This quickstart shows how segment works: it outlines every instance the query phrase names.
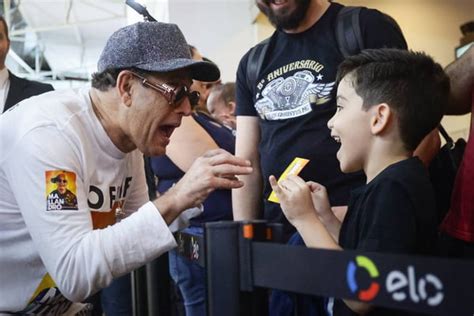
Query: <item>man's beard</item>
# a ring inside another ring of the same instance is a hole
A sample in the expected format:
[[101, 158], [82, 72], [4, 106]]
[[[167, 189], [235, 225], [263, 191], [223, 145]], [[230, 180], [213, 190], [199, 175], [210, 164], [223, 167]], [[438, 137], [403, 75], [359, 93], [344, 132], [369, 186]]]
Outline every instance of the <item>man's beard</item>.
[[297, 28], [305, 17], [310, 4], [312, 0], [296, 0], [296, 8], [289, 15], [288, 12], [283, 12], [283, 14], [275, 14], [272, 10], [269, 4], [270, 0], [257, 0], [256, 3], [258, 7], [268, 18], [272, 25], [279, 29], [290, 30]]

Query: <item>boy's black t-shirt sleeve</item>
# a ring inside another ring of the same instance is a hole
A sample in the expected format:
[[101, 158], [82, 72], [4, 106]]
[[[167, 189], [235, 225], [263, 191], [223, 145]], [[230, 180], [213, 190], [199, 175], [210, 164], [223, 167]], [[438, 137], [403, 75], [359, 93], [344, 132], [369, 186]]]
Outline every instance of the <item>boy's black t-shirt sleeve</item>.
[[366, 49], [375, 48], [392, 48], [407, 49], [407, 43], [399, 27], [393, 24], [385, 14], [375, 9], [363, 8], [360, 13], [361, 32], [364, 39], [364, 46]]
[[363, 251], [385, 252], [396, 253], [410, 253], [416, 250], [417, 231], [416, 224], [416, 213], [410, 195], [402, 185], [398, 182], [388, 179], [377, 184], [371, 191], [364, 206], [364, 215], [361, 217], [359, 231], [361, 233], [357, 249]]
[[361, 232], [365, 232], [361, 235], [360, 243], [358, 249], [366, 251], [387, 252], [395, 253], [399, 252], [403, 253], [412, 252], [416, 247], [414, 243], [416, 240], [416, 223], [414, 206], [410, 199], [410, 194], [404, 189], [400, 183], [388, 180], [378, 184], [371, 193], [366, 208], [366, 215], [362, 223]]

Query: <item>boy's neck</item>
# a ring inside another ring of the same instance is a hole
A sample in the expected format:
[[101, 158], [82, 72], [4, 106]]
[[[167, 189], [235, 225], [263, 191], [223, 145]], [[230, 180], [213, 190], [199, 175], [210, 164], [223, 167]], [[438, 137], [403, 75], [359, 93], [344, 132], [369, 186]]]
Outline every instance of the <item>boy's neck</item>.
[[367, 183], [371, 182], [376, 176], [388, 167], [393, 164], [409, 158], [412, 156], [411, 153], [404, 151], [395, 152], [391, 151], [392, 152], [379, 153], [376, 155], [371, 155], [367, 161], [368, 161], [364, 168], [364, 172], [367, 178]]

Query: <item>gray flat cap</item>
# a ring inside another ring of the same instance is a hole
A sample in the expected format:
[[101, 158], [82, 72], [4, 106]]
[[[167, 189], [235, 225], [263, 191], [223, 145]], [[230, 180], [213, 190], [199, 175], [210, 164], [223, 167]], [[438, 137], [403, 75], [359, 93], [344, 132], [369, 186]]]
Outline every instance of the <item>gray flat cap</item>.
[[124, 27], [113, 33], [106, 43], [98, 62], [98, 71], [101, 72], [107, 69], [117, 69], [133, 67], [147, 71], [156, 72], [168, 72], [185, 68], [190, 69], [192, 78], [201, 81], [215, 81], [219, 79], [220, 75], [218, 67], [214, 64], [209, 62], [192, 60], [191, 57], [189, 47], [182, 33], [177, 25], [158, 22], [139, 22], [125, 27]]

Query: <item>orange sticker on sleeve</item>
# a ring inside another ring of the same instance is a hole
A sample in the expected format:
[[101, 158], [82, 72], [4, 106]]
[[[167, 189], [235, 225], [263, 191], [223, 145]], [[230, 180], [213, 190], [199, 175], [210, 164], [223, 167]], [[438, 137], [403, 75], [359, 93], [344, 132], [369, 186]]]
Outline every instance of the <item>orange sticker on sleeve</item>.
[[73, 172], [60, 170], [45, 171], [46, 189], [46, 193], [47, 211], [76, 210], [78, 210], [76, 179], [76, 174]]

